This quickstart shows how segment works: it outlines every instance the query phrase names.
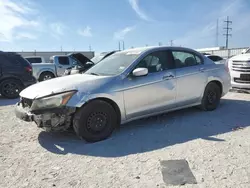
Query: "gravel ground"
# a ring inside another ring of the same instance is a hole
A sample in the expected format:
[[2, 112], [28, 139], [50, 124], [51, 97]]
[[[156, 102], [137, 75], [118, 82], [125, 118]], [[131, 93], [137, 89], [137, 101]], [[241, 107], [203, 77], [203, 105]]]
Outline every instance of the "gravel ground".
[[176, 160], [183, 159], [187, 161], [198, 184], [184, 184], [180, 187], [220, 187], [245, 188], [250, 187], [250, 108], [250, 94], [229, 93], [221, 102], [221, 106], [214, 112], [203, 112], [195, 108], [187, 109], [127, 124], [114, 133], [110, 139], [98, 143], [88, 144], [76, 138], [73, 133], [46, 133], [39, 129], [32, 123], [26, 123], [15, 118], [12, 105], [14, 101], [0, 99], [0, 186], [5, 188], [38, 187], [102, 187], [106, 188], [113, 187], [141, 187], [145, 188], [164, 187], [173, 187], [165, 185], [161, 171], [161, 160]]

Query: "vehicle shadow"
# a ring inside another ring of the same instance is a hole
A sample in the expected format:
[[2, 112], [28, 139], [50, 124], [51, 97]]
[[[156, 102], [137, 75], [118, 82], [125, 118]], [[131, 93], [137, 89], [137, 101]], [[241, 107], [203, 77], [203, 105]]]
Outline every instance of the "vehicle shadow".
[[222, 99], [220, 107], [216, 110], [211, 112], [203, 112], [196, 108], [190, 108], [150, 118], [137, 121], [124, 125], [112, 135], [109, 139], [99, 142], [91, 144], [77, 138], [73, 132], [59, 133], [53, 133], [41, 132], [38, 137], [39, 142], [41, 146], [52, 153], [61, 154], [65, 154], [70, 153], [74, 154], [104, 157], [118, 157], [160, 149], [180, 143], [184, 143], [196, 139], [205, 139], [210, 141], [223, 142], [225, 140], [214, 137], [217, 135], [229, 132], [233, 130], [237, 127], [243, 128], [249, 126], [250, 104], [248, 101], [236, 100]]
[[3, 97], [0, 95], [0, 106], [6, 106], [15, 105], [19, 100], [19, 98], [15, 99], [7, 99]]

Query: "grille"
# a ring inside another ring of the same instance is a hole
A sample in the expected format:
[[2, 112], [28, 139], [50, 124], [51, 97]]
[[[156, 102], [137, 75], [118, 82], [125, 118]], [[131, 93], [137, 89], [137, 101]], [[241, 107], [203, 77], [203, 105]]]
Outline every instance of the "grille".
[[250, 61], [233, 61], [232, 64], [232, 69], [233, 71], [244, 72], [250, 72]]
[[241, 83], [250, 84], [250, 81], [239, 79], [241, 78], [234, 78], [234, 82], [239, 83]]
[[21, 100], [23, 107], [29, 107], [29, 109], [32, 105], [32, 101], [33, 102], [31, 99], [23, 98]]
[[245, 83], [249, 84], [250, 82], [250, 74], [242, 74], [241, 73], [240, 78], [234, 78], [234, 81], [238, 83]]

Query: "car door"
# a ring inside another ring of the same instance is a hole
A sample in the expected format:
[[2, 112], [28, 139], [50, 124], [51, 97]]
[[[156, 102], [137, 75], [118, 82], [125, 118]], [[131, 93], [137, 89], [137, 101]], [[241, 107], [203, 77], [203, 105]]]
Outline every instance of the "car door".
[[59, 56], [57, 60], [57, 62], [58, 62], [56, 66], [57, 72], [57, 74], [58, 76], [62, 76], [67, 68], [70, 68], [72, 66], [72, 62], [71, 62], [69, 57], [67, 56]]
[[176, 80], [177, 88], [176, 103], [177, 107], [179, 107], [189, 105], [196, 103], [198, 103], [201, 98], [202, 97], [206, 81], [206, 74], [205, 67], [203, 63], [203, 59], [200, 55], [193, 53], [195, 52], [183, 51], [174, 51], [173, 49], [172, 53], [175, 64], [176, 69]]
[[175, 105], [176, 87], [175, 72], [173, 68], [173, 63], [171, 60], [171, 55], [169, 51], [158, 51], [149, 54], [145, 57], [137, 64], [133, 70], [137, 68], [147, 68], [149, 73], [145, 76], [137, 77], [132, 76], [132, 71], [129, 76], [124, 79], [124, 98], [126, 114], [127, 119], [131, 119], [144, 116], [162, 111], [173, 108]]

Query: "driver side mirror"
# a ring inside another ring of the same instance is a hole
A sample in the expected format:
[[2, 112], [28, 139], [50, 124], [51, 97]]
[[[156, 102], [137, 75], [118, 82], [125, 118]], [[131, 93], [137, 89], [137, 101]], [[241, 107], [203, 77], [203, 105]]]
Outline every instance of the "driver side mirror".
[[135, 68], [137, 69], [133, 70], [132, 74], [133, 72], [133, 76], [138, 77], [142, 76], [146, 76], [148, 73], [148, 69], [146, 68]]

